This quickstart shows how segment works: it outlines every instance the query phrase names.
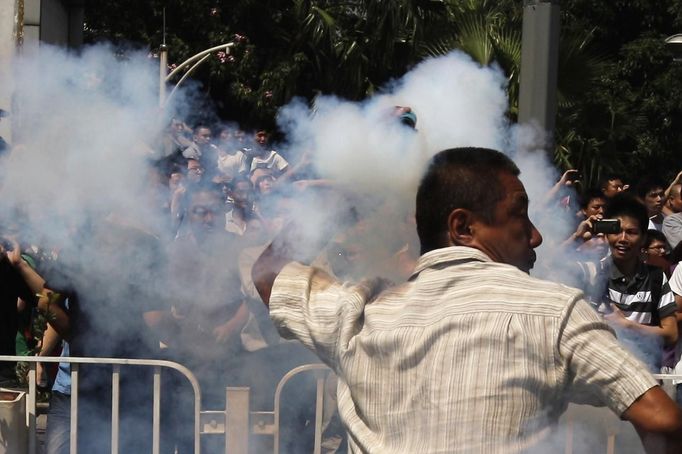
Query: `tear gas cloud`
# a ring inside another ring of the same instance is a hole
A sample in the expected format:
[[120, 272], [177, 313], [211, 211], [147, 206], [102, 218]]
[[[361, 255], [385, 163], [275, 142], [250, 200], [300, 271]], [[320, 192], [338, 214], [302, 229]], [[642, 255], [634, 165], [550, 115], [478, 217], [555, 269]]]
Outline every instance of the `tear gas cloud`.
[[[154, 141], [172, 114], [192, 111], [191, 101], [180, 94], [164, 113], [158, 108], [156, 63], [142, 53], [128, 53], [123, 59], [106, 46], [89, 47], [78, 56], [47, 46], [42, 46], [38, 55], [23, 55], [16, 64], [14, 94], [19, 109], [15, 143], [19, 145], [8, 163], [3, 191], [6, 199], [23, 208], [28, 217], [28, 225], [41, 230], [41, 237], [55, 235], [56, 224], [42, 222], [47, 218], [78, 224], [86, 213], [104, 213], [121, 210], [150, 226], [162, 225], [166, 219], [155, 219], [148, 207], [148, 163], [154, 155]], [[425, 60], [402, 78], [389, 84], [385, 90], [363, 102], [353, 103], [331, 96], [318, 96], [311, 110], [301, 99], [281, 108], [278, 121], [286, 142], [275, 147], [293, 162], [304, 151], [309, 153], [319, 174], [352, 188], [360, 194], [394, 201], [402, 222], [404, 213], [411, 212], [417, 184], [429, 158], [442, 149], [460, 146], [489, 147], [505, 151], [518, 161], [533, 204], [544, 195], [557, 176], [542, 151], [530, 150], [532, 144], [518, 138], [533, 134], [511, 126], [505, 115], [507, 104], [504, 74], [496, 67], [482, 67], [462, 53], [454, 52], [446, 56]], [[390, 111], [395, 105], [410, 106], [418, 117], [417, 132], [391, 119]], [[319, 210], [298, 215], [313, 220]], [[554, 222], [559, 230], [570, 223]], [[543, 217], [559, 221], [564, 215]], [[546, 238], [554, 236], [550, 232], [542, 231]]]
[[[95, 268], [102, 276], [122, 276], [115, 270], [126, 267], [126, 257], [105, 266], [107, 258], [90, 252], [99, 248], [101, 236], [70, 235], [76, 229], [110, 213], [118, 213], [129, 222], [156, 233], [170, 221], [152, 203], [149, 173], [151, 160], [157, 157], [154, 144], [172, 116], [194, 111], [192, 99], [181, 89], [164, 112], [158, 108], [158, 65], [144, 53], [131, 52], [122, 57], [106, 46], [87, 47], [78, 55], [42, 45], [38, 54], [21, 56], [14, 64], [13, 84], [1, 84], [0, 90], [11, 90], [16, 101], [14, 151], [4, 166], [2, 218], [13, 219], [17, 206], [23, 215], [22, 235], [65, 249], [76, 249], [79, 268]], [[429, 158], [442, 149], [464, 146], [485, 147], [506, 151], [519, 164], [531, 201], [531, 212], [558, 177], [543, 151], [535, 149], [537, 134], [531, 129], [512, 126], [507, 119], [506, 80], [502, 71], [494, 67], [482, 67], [463, 54], [455, 51], [447, 56], [425, 60], [402, 78], [390, 83], [383, 91], [362, 102], [351, 102], [331, 96], [318, 96], [312, 106], [298, 99], [281, 109], [277, 120], [285, 141], [274, 146], [294, 164], [303, 153], [308, 153], [318, 174], [353, 189], [361, 203], [361, 214], [374, 219], [350, 241], [359, 241], [367, 257], [378, 257], [364, 270], [381, 275], [386, 254], [415, 239], [414, 228], [406, 235], [406, 219], [412, 213], [416, 188]], [[571, 214], [546, 208], [540, 226], [547, 248], [566, 236]], [[158, 264], [157, 257], [140, 257], [144, 249], [136, 250], [134, 278], [152, 289], [159, 274], [148, 270]], [[300, 203], [292, 214], [305, 221], [312, 236], [319, 221], [332, 207]], [[117, 287], [129, 285], [122, 279], [98, 279], [95, 293], [119, 302], [126, 297]], [[417, 116], [416, 131], [391, 118], [393, 106], [410, 106]], [[120, 323], [124, 334], [127, 321], [105, 317], [108, 324]], [[102, 251], [117, 249], [112, 243]]]
[[[483, 147], [501, 150], [513, 158], [521, 170], [521, 178], [529, 194], [531, 215], [546, 240], [539, 250], [537, 269], [548, 267], [553, 247], [570, 234], [572, 214], [540, 203], [559, 176], [542, 148], [546, 142], [544, 133], [532, 125], [512, 125], [506, 116], [507, 102], [505, 76], [498, 67], [482, 67], [460, 52], [453, 52], [445, 56], [426, 59], [399, 80], [391, 82], [385, 90], [363, 102], [353, 103], [330, 96], [319, 96], [311, 109], [301, 100], [294, 101], [280, 110], [279, 124], [287, 139], [285, 146], [294, 155], [303, 151], [312, 151], [316, 168], [322, 176], [340, 182], [364, 194], [393, 202], [393, 211], [382, 213], [385, 218], [377, 222], [378, 230], [367, 229], [364, 233], [372, 247], [372, 255], [380, 256], [394, 238], [386, 232], [387, 226], [405, 221], [404, 214], [413, 212], [416, 188], [430, 157], [442, 150], [455, 147]], [[390, 111], [395, 106], [410, 106], [417, 116], [417, 132], [390, 119]], [[376, 204], [369, 204], [361, 214], [370, 220], [376, 213]], [[305, 213], [308, 218], [316, 218], [315, 212]]]
[[17, 107], [14, 144], [19, 145], [8, 161], [4, 187], [5, 197], [24, 209], [31, 220], [40, 220], [48, 213], [77, 222], [88, 211], [132, 210], [141, 205], [140, 200], [146, 180], [146, 156], [151, 149], [148, 144], [155, 138], [154, 132], [160, 124], [153, 65], [144, 55], [135, 52], [122, 61], [107, 47], [87, 48], [79, 57], [48, 46], [42, 46], [38, 55], [22, 55], [15, 64], [14, 93]]

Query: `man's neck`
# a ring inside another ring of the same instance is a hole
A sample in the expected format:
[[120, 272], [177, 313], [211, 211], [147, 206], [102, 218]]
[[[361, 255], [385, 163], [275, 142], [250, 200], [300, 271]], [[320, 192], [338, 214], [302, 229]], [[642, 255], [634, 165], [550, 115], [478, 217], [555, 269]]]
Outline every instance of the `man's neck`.
[[639, 260], [635, 259], [636, 260], [621, 261], [614, 259], [613, 262], [614, 264], [622, 274], [629, 278], [633, 277], [635, 274], [638, 266]]

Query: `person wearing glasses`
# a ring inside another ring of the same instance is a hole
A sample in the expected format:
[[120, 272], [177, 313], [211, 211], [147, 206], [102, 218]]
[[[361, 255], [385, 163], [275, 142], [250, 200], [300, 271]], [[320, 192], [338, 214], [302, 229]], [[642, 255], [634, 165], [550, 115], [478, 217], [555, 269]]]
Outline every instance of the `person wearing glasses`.
[[669, 256], [670, 251], [665, 236], [662, 232], [653, 229], [649, 229], [646, 234], [646, 240], [643, 248], [644, 256], [644, 262], [650, 265], [657, 266], [663, 269], [667, 277], [670, 277], [672, 271]]

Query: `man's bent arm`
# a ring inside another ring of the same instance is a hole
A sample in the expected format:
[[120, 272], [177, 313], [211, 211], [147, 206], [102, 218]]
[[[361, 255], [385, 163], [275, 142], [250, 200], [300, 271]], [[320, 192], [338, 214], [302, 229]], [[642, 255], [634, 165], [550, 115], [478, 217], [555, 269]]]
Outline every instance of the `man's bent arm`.
[[[673, 454], [682, 452], [682, 411], [676, 404], [660, 387], [656, 386], [648, 390], [633, 403], [623, 414], [623, 419], [630, 421], [636, 428], [642, 440], [648, 454], [659, 453]], [[664, 445], [664, 450], [658, 450], [649, 443], [651, 437], [661, 437], [661, 443], [656, 445]]]
[[651, 326], [633, 322], [627, 326], [634, 331], [642, 334], [661, 337], [660, 338], [664, 341], [665, 345], [675, 345], [678, 339], [677, 318], [674, 314], [660, 320], [660, 326]]
[[[252, 278], [255, 286], [264, 303], [269, 306], [270, 298], [275, 279], [287, 263], [294, 261], [305, 263], [311, 263], [322, 249], [329, 239], [329, 235], [317, 235], [316, 241], [306, 243], [301, 233], [303, 231], [297, 223], [291, 222], [279, 233], [256, 261], [252, 269]], [[296, 250], [306, 244], [305, 251]]]
[[[350, 207], [346, 210], [339, 210], [340, 215], [333, 219], [331, 217], [322, 222], [320, 228], [312, 235], [305, 235], [312, 230], [309, 225], [304, 227], [298, 222], [293, 221], [286, 225], [256, 261], [252, 269], [252, 276], [253, 282], [264, 303], [269, 306], [272, 289], [275, 280], [286, 264], [293, 261], [308, 264], [314, 260], [335, 233], [356, 220], [356, 212]], [[333, 191], [323, 194], [326, 207], [334, 207], [343, 206], [348, 207], [348, 203], [343, 194]]]

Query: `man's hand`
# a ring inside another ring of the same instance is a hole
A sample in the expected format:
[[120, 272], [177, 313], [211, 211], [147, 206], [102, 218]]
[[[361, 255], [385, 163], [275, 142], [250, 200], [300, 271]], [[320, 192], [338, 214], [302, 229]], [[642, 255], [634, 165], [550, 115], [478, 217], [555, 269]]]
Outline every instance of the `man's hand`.
[[575, 183], [579, 181], [579, 174], [577, 169], [570, 169], [565, 171], [557, 184], [560, 186], [571, 186], [575, 184]]
[[594, 221], [601, 219], [601, 215], [593, 215], [581, 222], [573, 235], [574, 239], [582, 239], [586, 241], [592, 238], [593, 234]]
[[605, 315], [605, 319], [611, 322], [615, 325], [621, 328], [625, 328], [626, 329], [631, 327], [634, 322], [626, 318], [620, 309], [614, 305], [612, 305], [613, 312], [609, 314]]
[[6, 251], [7, 256], [11, 264], [16, 267], [20, 265], [23, 260], [21, 256], [21, 251], [19, 243], [13, 238], [9, 238], [8, 241], [9, 245], [12, 247]]
[[226, 343], [239, 331], [234, 328], [236, 327], [235, 323], [230, 323], [233, 321], [231, 319], [225, 323], [214, 328], [213, 333], [217, 344], [222, 344]]
[[[306, 264], [311, 263], [333, 236], [340, 231], [357, 222], [357, 216], [352, 199], [352, 194], [326, 182], [318, 189], [316, 204], [334, 209], [325, 219], [320, 221], [320, 225], [313, 229], [308, 225], [301, 225], [295, 219], [284, 227], [256, 261], [252, 268], [252, 278], [255, 286], [264, 303], [268, 306], [272, 289], [276, 277], [287, 263], [294, 261]], [[306, 233], [314, 230], [316, 234], [311, 237], [310, 233]]]

